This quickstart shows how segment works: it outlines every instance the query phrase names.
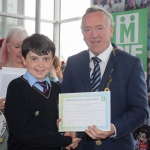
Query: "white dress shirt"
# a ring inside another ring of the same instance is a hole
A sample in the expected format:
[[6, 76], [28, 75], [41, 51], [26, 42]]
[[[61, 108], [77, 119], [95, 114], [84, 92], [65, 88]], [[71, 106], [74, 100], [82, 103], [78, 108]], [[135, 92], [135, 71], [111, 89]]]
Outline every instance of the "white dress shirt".
[[[97, 56], [101, 61], [99, 64], [100, 66], [101, 76], [101, 80], [103, 75], [107, 64], [111, 53], [113, 49], [113, 48], [111, 44], [111, 42], [109, 46], [102, 54], [101, 52], [101, 54]], [[94, 68], [94, 64], [91, 58], [96, 56], [89, 50], [90, 62], [89, 67], [91, 68], [90, 75], [91, 77]]]

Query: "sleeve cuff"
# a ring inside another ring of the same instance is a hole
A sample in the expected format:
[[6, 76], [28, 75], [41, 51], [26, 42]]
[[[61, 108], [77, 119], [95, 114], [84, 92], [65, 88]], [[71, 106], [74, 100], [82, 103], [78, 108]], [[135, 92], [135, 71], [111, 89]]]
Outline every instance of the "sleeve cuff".
[[56, 78], [53, 78], [54, 83], [55, 82], [59, 81], [58, 77], [54, 77]]
[[112, 124], [114, 128], [115, 132], [116, 133], [108, 137], [111, 138], [115, 138], [117, 135], [116, 129], [114, 125], [115, 124]]

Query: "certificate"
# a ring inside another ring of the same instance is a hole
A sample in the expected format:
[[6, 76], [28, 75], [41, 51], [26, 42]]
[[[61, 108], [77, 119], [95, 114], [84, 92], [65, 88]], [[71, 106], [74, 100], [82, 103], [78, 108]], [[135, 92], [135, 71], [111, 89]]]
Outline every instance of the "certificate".
[[59, 94], [59, 118], [61, 118], [61, 122], [59, 124], [59, 130], [60, 132], [71, 131], [84, 131], [90, 126], [96, 125], [99, 130], [108, 131], [110, 131], [110, 91], [104, 91], [102, 92], [93, 92], [77, 93], [73, 93]]
[[24, 74], [25, 74], [26, 70], [25, 68], [16, 68], [6, 67], [2, 67], [2, 70], [0, 72], [0, 98], [4, 98], [6, 97], [7, 89], [8, 86], [10, 82], [14, 79], [19, 77]]

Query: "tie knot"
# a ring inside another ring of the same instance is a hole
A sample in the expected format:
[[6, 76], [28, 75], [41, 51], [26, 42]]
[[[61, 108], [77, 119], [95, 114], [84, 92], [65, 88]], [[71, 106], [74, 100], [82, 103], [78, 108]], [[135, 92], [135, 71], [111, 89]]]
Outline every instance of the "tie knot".
[[38, 82], [40, 81], [36, 82], [43, 87], [43, 91], [42, 91], [45, 96], [47, 97], [49, 94], [49, 88], [48, 88], [46, 83], [48, 82], [46, 81]]
[[36, 82], [39, 83], [42, 87], [47, 86], [46, 83], [46, 81], [38, 82], [40, 81]]
[[92, 57], [92, 59], [94, 62], [95, 63], [100, 63], [102, 61], [97, 57]]

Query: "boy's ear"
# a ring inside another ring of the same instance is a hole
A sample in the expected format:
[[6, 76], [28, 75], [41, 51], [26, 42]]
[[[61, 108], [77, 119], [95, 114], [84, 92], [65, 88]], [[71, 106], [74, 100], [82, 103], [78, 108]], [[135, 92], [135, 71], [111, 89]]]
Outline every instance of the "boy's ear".
[[26, 66], [26, 61], [22, 55], [22, 60], [24, 65]]

